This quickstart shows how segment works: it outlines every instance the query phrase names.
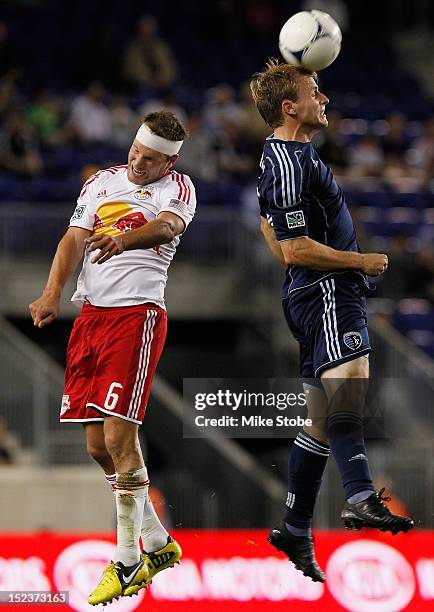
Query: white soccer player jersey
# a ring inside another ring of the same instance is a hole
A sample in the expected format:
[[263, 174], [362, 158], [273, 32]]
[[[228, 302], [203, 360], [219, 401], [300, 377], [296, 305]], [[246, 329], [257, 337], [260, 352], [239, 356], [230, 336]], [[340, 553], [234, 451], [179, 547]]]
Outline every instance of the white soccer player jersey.
[[[127, 179], [127, 166], [115, 166], [98, 172], [88, 179], [82, 189], [69, 225], [90, 230], [95, 234], [104, 234], [114, 235], [138, 228], [153, 220], [163, 211], [172, 212], [179, 216], [187, 227], [194, 215], [196, 204], [195, 189], [189, 176], [172, 171], [156, 182], [143, 186], [136, 185]], [[164, 308], [164, 293], [167, 277], [167, 271], [176, 251], [179, 240], [179, 235], [169, 243], [149, 249], [140, 249], [125, 251], [102, 264], [90, 263], [95, 254], [85, 251], [83, 266], [72, 301], [80, 307], [86, 301], [95, 306], [107, 307], [136, 305], [147, 302], [152, 302]]]

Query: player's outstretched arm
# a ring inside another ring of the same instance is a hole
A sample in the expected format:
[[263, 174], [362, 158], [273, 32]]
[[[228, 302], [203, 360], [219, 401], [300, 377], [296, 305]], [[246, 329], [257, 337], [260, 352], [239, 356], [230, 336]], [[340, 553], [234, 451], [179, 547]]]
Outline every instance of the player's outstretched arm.
[[286, 267], [286, 264], [279, 241], [276, 238], [275, 233], [273, 228], [265, 218], [261, 217], [260, 228], [266, 242], [271, 252], [274, 257], [282, 266]]
[[174, 213], [168, 212], [162, 212], [152, 221], [140, 228], [123, 233], [118, 235], [112, 236], [105, 234], [100, 234], [92, 236], [86, 239], [86, 245], [89, 252], [95, 251], [99, 248], [99, 252], [92, 258], [91, 262], [101, 264], [107, 261], [112, 257], [116, 255], [120, 255], [124, 250], [147, 249], [171, 242], [175, 237], [183, 232], [185, 228], [185, 223], [179, 216]]
[[35, 326], [41, 328], [47, 325], [57, 318], [59, 310], [59, 304], [62, 291], [66, 282], [76, 269], [82, 257], [85, 244], [84, 240], [89, 236], [91, 231], [76, 227], [70, 227], [65, 234], [59, 243], [56, 253], [54, 257], [46, 286], [42, 294], [39, 298], [29, 305], [29, 309]]
[[333, 270], [352, 269], [358, 270], [370, 276], [378, 276], [382, 274], [386, 271], [388, 264], [388, 257], [384, 254], [372, 253], [362, 254], [357, 252], [347, 251], [339, 251], [315, 241], [307, 237], [302, 237], [289, 240], [284, 240], [279, 242], [287, 265], [297, 265], [315, 269], [329, 271]]

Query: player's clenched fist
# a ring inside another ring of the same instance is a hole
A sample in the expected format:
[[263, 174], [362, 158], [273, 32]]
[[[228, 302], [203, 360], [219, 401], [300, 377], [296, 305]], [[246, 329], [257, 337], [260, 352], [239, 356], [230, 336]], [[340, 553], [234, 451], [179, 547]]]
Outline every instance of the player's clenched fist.
[[60, 298], [43, 294], [42, 296], [29, 305], [29, 310], [35, 326], [41, 328], [49, 324], [57, 318], [59, 311], [59, 299]]
[[124, 250], [124, 244], [121, 236], [110, 236], [106, 234], [100, 234], [91, 236], [85, 240], [87, 250], [91, 252], [100, 249], [100, 252], [92, 258], [91, 262], [100, 264], [105, 262], [113, 256], [121, 254]]
[[361, 271], [369, 276], [378, 276], [384, 273], [388, 266], [388, 259], [387, 255], [383, 254], [371, 253], [362, 254], [362, 264]]

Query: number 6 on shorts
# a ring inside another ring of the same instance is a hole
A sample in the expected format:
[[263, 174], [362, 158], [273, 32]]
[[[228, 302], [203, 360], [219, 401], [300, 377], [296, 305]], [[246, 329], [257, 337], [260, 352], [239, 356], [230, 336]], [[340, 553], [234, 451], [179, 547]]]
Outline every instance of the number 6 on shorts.
[[104, 403], [104, 407], [108, 410], [114, 410], [119, 399], [119, 395], [113, 391], [117, 388], [123, 389], [123, 385], [117, 382], [113, 382], [110, 386]]

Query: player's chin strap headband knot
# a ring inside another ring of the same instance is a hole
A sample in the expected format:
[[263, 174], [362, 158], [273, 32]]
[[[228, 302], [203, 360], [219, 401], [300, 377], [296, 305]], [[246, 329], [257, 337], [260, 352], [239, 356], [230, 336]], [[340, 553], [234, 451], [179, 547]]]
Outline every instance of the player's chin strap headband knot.
[[136, 138], [140, 143], [149, 148], [170, 156], [174, 155], [178, 153], [183, 143], [183, 140], [179, 141], [171, 141], [157, 135], [152, 132], [149, 127], [142, 123], [137, 133]]

